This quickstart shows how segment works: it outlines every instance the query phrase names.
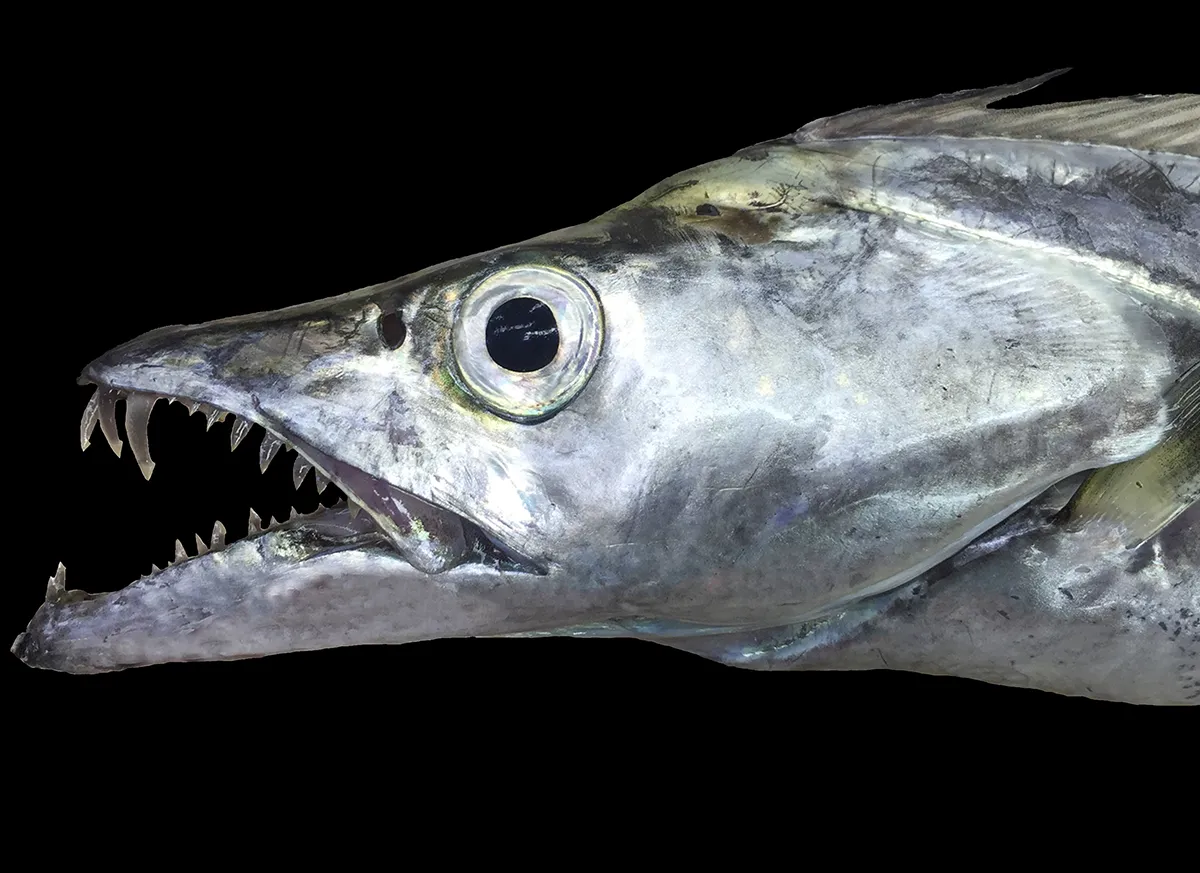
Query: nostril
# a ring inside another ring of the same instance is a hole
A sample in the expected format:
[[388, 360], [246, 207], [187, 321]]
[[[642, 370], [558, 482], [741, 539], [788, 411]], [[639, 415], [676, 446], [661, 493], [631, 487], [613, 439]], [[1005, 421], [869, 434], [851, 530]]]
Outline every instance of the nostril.
[[381, 315], [378, 323], [380, 336], [385, 344], [392, 349], [398, 349], [406, 340], [407, 329], [400, 312], [389, 312]]

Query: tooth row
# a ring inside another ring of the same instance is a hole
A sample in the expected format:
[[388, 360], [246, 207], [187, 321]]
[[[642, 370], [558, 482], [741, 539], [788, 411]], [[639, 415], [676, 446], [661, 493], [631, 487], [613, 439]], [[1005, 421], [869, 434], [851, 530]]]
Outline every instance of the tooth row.
[[[229, 413], [202, 402], [169, 398], [143, 392], [134, 392], [126, 398], [126, 430], [131, 449], [146, 480], [151, 478], [155, 465], [149, 453], [148, 438], [148, 421], [154, 406], [160, 399], [169, 399], [170, 403], [179, 402], [189, 410], [189, 414], [201, 413], [206, 419], [206, 428], [210, 429], [214, 423], [225, 420]], [[118, 434], [116, 418], [116, 404], [126, 393], [116, 389], [98, 388], [85, 406], [80, 426], [80, 447], [85, 450], [91, 445], [91, 436], [98, 423], [111, 449], [119, 458], [124, 445]], [[287, 442], [267, 433], [260, 447], [260, 468], [264, 473], [281, 448], [293, 449]], [[236, 419], [230, 432], [231, 450], [236, 450], [254, 426], [247, 419]], [[310, 465], [298, 457], [295, 478], [298, 486]], [[318, 494], [322, 491], [329, 480], [318, 472]], [[304, 471], [300, 471], [300, 464], [306, 465]]]
[[[269, 516], [265, 524], [262, 519], [254, 509], [250, 509], [248, 524], [248, 535], [256, 534], [271, 530], [285, 523], [299, 519], [312, 517], [327, 511], [325, 507], [320, 506], [311, 513], [301, 514], [295, 508], [291, 508], [289, 516], [285, 518], [281, 516], [273, 521]], [[356, 505], [351, 503], [351, 512], [356, 514]], [[339, 501], [338, 506], [343, 502]]]
[[[225, 420], [229, 413], [202, 402], [139, 392], [126, 393], [116, 389], [100, 387], [94, 392], [85, 407], [80, 426], [80, 447], [86, 451], [97, 423], [115, 455], [119, 457], [124, 445], [118, 434], [115, 409], [118, 399], [126, 398], [126, 430], [131, 449], [144, 477], [149, 481], [155, 467], [148, 447], [148, 421], [155, 405], [160, 399], [168, 399], [169, 403], [180, 402], [192, 414], [199, 412], [206, 417], [206, 429], [210, 429], [214, 423]], [[293, 467], [293, 484], [298, 491], [310, 470], [314, 471], [315, 486], [318, 494], [322, 494], [330, 483], [330, 478], [297, 452]], [[264, 435], [259, 451], [260, 468], [264, 473], [282, 448], [293, 449], [291, 445], [268, 432]], [[226, 532], [224, 527], [219, 521], [214, 525], [211, 547], [206, 546], [199, 534], [195, 535], [198, 556], [224, 548]], [[246, 419], [236, 419], [231, 430], [231, 452], [240, 445], [254, 425]], [[251, 508], [248, 526], [251, 533], [258, 533], [273, 526], [270, 518], [265, 529], [261, 517]], [[174, 564], [189, 557], [181, 541], [176, 540]], [[356, 517], [361, 506], [349, 500], [349, 511], [352, 518]], [[289, 520], [300, 517], [293, 507]]]
[[310, 470], [313, 471], [316, 490], [319, 496], [325, 491], [331, 480], [326, 474], [297, 452], [293, 467], [293, 480], [294, 488], [298, 491]]
[[[195, 534], [196, 552], [196, 558], [211, 552], [215, 552], [223, 550], [226, 544], [226, 530], [223, 524], [218, 520], [214, 524], [210, 539], [211, 545], [205, 543], [203, 539], [199, 534]], [[190, 559], [192, 556], [188, 554], [181, 540], [177, 539], [175, 543], [174, 559], [168, 562], [168, 567]], [[152, 564], [151, 576], [161, 571], [157, 564]]]
[[[88, 401], [81, 420], [80, 431], [81, 448], [86, 450], [90, 444], [90, 438], [97, 423], [114, 454], [120, 457], [124, 445], [118, 434], [116, 418], [116, 403], [124, 395], [119, 390], [100, 387]], [[157, 395], [134, 391], [126, 400], [126, 430], [131, 449], [144, 477], [150, 479], [155, 466], [149, 454], [148, 439], [148, 421], [154, 406], [162, 397]]]
[[[288, 518], [273, 521], [269, 518], [265, 526], [261, 518], [253, 508], [249, 511], [248, 535], [258, 534], [299, 518], [308, 518], [325, 511], [323, 506], [311, 513], [301, 514], [293, 507]], [[224, 525], [218, 520], [214, 524], [210, 539], [211, 545], [205, 543], [200, 534], [195, 534], [196, 557], [202, 556], [210, 552], [219, 552], [225, 548], [227, 531]], [[55, 575], [49, 579], [46, 592], [46, 599], [51, 602], [56, 602], [65, 593], [65, 567], [60, 561]], [[165, 566], [169, 567], [190, 559], [192, 556], [188, 554], [181, 540], [176, 539], [174, 559]], [[361, 507], [353, 501], [339, 501], [337, 505], [346, 502], [352, 518], [356, 517]], [[141, 578], [147, 578], [161, 572], [161, 568], [152, 563], [151, 573]]]

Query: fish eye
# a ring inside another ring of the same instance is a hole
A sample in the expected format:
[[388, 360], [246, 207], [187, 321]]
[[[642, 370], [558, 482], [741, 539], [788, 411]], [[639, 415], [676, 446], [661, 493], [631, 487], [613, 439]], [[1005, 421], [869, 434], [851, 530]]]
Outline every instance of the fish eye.
[[461, 299], [452, 331], [451, 343], [456, 374], [461, 385], [495, 415], [519, 422], [535, 422], [547, 419], [568, 404], [584, 387], [598, 360], [603, 338], [603, 321], [600, 303], [593, 289], [579, 277], [561, 269], [544, 266], [520, 266], [501, 270], [485, 277]]

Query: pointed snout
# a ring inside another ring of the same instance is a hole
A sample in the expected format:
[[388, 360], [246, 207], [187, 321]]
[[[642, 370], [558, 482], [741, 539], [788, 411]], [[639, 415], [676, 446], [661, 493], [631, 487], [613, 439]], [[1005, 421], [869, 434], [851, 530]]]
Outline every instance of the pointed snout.
[[246, 397], [322, 364], [335, 366], [338, 358], [370, 350], [380, 343], [377, 326], [380, 310], [377, 304], [356, 295], [347, 296], [267, 313], [259, 313], [192, 325], [175, 325], [156, 329], [116, 347], [88, 364], [80, 375], [80, 383], [94, 383], [122, 390], [189, 398], [233, 411], [244, 411]]

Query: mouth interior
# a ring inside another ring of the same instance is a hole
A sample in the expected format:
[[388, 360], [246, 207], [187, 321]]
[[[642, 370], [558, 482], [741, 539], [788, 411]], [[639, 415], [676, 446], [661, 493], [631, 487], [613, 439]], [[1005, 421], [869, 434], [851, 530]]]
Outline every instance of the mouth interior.
[[[99, 384], [85, 407], [80, 427], [80, 446], [86, 450], [95, 439], [103, 439], [119, 458], [127, 446], [147, 481], [156, 470], [149, 448], [149, 419], [156, 405], [181, 404], [191, 416], [202, 416], [208, 430], [230, 418], [228, 437], [231, 451], [244, 453], [257, 451], [259, 470], [265, 475], [270, 467], [292, 463], [292, 485], [298, 492], [307, 479], [313, 478], [320, 502], [315, 512], [300, 514], [293, 507], [285, 517], [263, 519], [250, 507], [246, 538], [258, 537], [281, 528], [314, 528], [327, 537], [343, 530], [348, 542], [361, 540], [364, 534], [376, 532], [380, 542], [388, 542], [412, 567], [432, 575], [463, 563], [483, 564], [509, 572], [544, 573], [537, 565], [505, 548], [468, 519], [442, 507], [434, 506], [352, 467], [327, 456], [286, 433], [277, 432], [234, 413], [191, 398], [169, 397]], [[176, 540], [173, 559], [166, 566], [197, 559], [222, 550], [234, 540], [219, 519], [208, 538], [196, 533], [193, 543]], [[124, 406], [124, 435], [118, 430], [119, 405]], [[409, 548], [409, 536], [421, 538], [417, 547]], [[151, 565], [150, 576], [162, 571], [157, 565]], [[423, 522], [413, 531], [413, 517]], [[386, 494], [389, 500], [381, 504], [379, 494]], [[170, 507], [155, 507], [155, 511], [170, 511]]]

